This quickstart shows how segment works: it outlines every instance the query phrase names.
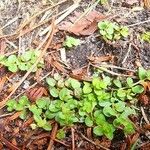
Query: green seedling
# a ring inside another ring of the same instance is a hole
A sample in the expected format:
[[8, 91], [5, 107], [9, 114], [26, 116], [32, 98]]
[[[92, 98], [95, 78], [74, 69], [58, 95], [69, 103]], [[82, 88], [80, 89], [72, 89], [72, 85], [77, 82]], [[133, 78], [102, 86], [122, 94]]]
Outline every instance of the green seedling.
[[134, 133], [135, 131], [133, 122], [130, 121], [129, 116], [132, 115], [136, 115], [133, 105], [136, 100], [136, 97], [144, 91], [144, 87], [140, 83], [150, 79], [150, 75], [149, 71], [144, 69], [140, 67], [138, 71], [139, 80], [136, 82], [131, 78], [127, 78], [126, 80], [119, 78], [114, 79], [103, 75], [103, 78], [97, 77], [93, 77], [92, 82], [80, 82], [74, 79], [70, 78], [63, 78], [58, 74], [54, 74], [54, 77], [48, 77], [46, 80], [49, 90], [49, 97], [42, 97], [36, 100], [35, 104], [31, 104], [26, 97], [21, 97], [18, 102], [12, 99], [7, 102], [7, 111], [22, 111], [21, 119], [25, 119], [28, 113], [33, 114], [34, 122], [31, 126], [33, 130], [39, 127], [47, 131], [51, 131], [51, 120], [54, 120], [63, 128], [59, 130], [57, 134], [57, 138], [60, 139], [65, 138], [65, 132], [64, 128], [79, 123], [85, 124], [88, 128], [89, 127], [93, 128], [93, 133], [97, 136], [106, 136], [109, 140], [113, 139], [115, 131], [119, 128], [123, 130], [126, 135]]
[[72, 37], [71, 36], [67, 36], [65, 42], [64, 41], [64, 46], [68, 48], [73, 48], [71, 47], [76, 46], [80, 45], [80, 40]]
[[144, 41], [150, 43], [150, 32], [146, 32], [142, 34], [141, 37], [142, 41]]
[[103, 39], [107, 41], [107, 40], [114, 41], [115, 41], [128, 36], [129, 34], [129, 29], [127, 27], [118, 25], [118, 24], [113, 22], [107, 21], [102, 21], [98, 23], [98, 25], [99, 31]]
[[[0, 64], [1, 64], [7, 67], [9, 71], [14, 72], [16, 72], [20, 70], [23, 71], [28, 71], [31, 67], [36, 61], [40, 54], [40, 51], [34, 50], [30, 50], [28, 51], [27, 51], [23, 54], [20, 56], [14, 55], [14, 54], [7, 57], [1, 55], [0, 58]], [[42, 59], [40, 62], [34, 70], [31, 71], [35, 72], [38, 69], [36, 68], [42, 67], [44, 63]]]

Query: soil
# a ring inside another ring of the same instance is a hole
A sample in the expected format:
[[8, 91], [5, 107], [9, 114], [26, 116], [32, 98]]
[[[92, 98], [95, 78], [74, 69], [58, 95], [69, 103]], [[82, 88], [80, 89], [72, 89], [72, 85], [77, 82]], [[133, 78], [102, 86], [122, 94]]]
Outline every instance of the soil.
[[[100, 38], [98, 30], [90, 36], [79, 36], [63, 31], [59, 31], [54, 35], [54, 39], [52, 43], [53, 47], [49, 48], [48, 52], [53, 54], [58, 60], [61, 60], [58, 47], [60, 47], [64, 40], [66, 35], [74, 36], [80, 39], [81, 43], [79, 46], [66, 50], [66, 56], [67, 60], [64, 64], [72, 71], [85, 67], [89, 67], [89, 62], [88, 57], [91, 56], [98, 57], [109, 56], [113, 56], [113, 60], [106, 62], [110, 65], [121, 67], [135, 71], [140, 65], [147, 69], [150, 69], [150, 43], [143, 42], [139, 40], [139, 36], [142, 32], [150, 30], [150, 23], [142, 23], [143, 21], [150, 20], [150, 10], [146, 9], [140, 9], [141, 4], [138, 0], [132, 5], [127, 4], [125, 1], [119, 1], [115, 0], [110, 8], [100, 5], [96, 6], [95, 10], [104, 14], [105, 15], [110, 15], [112, 19], [111, 20], [130, 27], [130, 36], [126, 39], [120, 40], [115, 43], [107, 43]], [[0, 54], [6, 54], [16, 50], [22, 53], [28, 49], [37, 47], [44, 39], [45, 37], [39, 35], [50, 23], [50, 21], [30, 32], [18, 38], [11, 36], [13, 34], [17, 31], [22, 23], [27, 20], [36, 13], [50, 6], [51, 2], [50, 0], [45, 1], [43, 0], [0, 0]], [[8, 113], [4, 107], [0, 112], [0, 149], [5, 150], [16, 149], [16, 146], [18, 149], [41, 150], [46, 150], [50, 140], [49, 133], [39, 130], [32, 131], [28, 125], [26, 128], [21, 128], [24, 123], [21, 119], [17, 118], [8, 122], [7, 121], [8, 117], [10, 119], [12, 115], [3, 117], [2, 116]], [[128, 149], [129, 140], [132, 137], [126, 137], [120, 130], [115, 133], [115, 138], [111, 141], [101, 138], [98, 139], [92, 136], [87, 138], [96, 143], [97, 142], [112, 150], [123, 150]], [[6, 74], [9, 80], [5, 84], [2, 89], [0, 95], [1, 100], [5, 99], [12, 90], [13, 86], [14, 85], [19, 82], [25, 73], [23, 71], [16, 74], [11, 74], [6, 68], [2, 67], [0, 69], [0, 77], [3, 78]], [[77, 132], [75, 132], [75, 142], [78, 150], [93, 150], [100, 149], [80, 136], [79, 132], [83, 134], [88, 136], [85, 127], [78, 125], [80, 126], [75, 126]], [[37, 78], [40, 76], [31, 74], [30, 75], [11, 97], [17, 97], [20, 93], [25, 92], [27, 88], [36, 82], [38, 87], [44, 85], [44, 82], [39, 82]], [[148, 128], [148, 130], [140, 132], [138, 143], [136, 149], [145, 150], [150, 149], [150, 133]], [[53, 149], [58, 150], [62, 150], [71, 149], [71, 133], [69, 129], [67, 131], [67, 137], [60, 142], [56, 141], [54, 142]], [[47, 14], [44, 13], [47, 19], [49, 14], [52, 12], [56, 14], [66, 9], [74, 3], [70, 0], [53, 9], [49, 10]], [[82, 12], [88, 7], [92, 0], [83, 0], [80, 5], [75, 11]], [[150, 105], [145, 105], [141, 103], [137, 107], [143, 107], [145, 111], [146, 115], [149, 121], [150, 115]], [[145, 125], [145, 122], [139, 108], [139, 115], [136, 119], [138, 125]], [[29, 28], [36, 24], [38, 24], [44, 15], [43, 14], [35, 19], [33, 19], [29, 25]], [[42, 78], [48, 72], [53, 70], [52, 66], [47, 66], [41, 74]], [[110, 69], [119, 73], [123, 73], [126, 71], [121, 71], [114, 69]], [[70, 16], [74, 15], [73, 11], [72, 14], [62, 21], [68, 21]], [[135, 6], [138, 11], [132, 11]], [[128, 49], [132, 43], [131, 50]], [[10, 21], [15, 18], [12, 24]], [[51, 3], [59, 2], [55, 0]], [[1, 43], [5, 41], [3, 46]], [[6, 140], [2, 139], [1, 137], [5, 138]], [[134, 25], [136, 23], [140, 24]], [[11, 147], [15, 146], [15, 148]]]

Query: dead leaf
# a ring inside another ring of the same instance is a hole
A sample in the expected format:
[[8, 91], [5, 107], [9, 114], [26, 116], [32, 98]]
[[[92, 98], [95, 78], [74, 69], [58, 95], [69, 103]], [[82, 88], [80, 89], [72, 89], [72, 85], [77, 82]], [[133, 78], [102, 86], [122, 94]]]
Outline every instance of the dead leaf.
[[34, 87], [36, 88], [29, 89], [26, 93], [28, 98], [33, 102], [40, 98], [44, 95], [48, 95], [48, 94], [45, 88], [43, 87]]
[[140, 95], [138, 99], [139, 99], [140, 102], [144, 105], [148, 105], [150, 102], [150, 100], [148, 96], [146, 95]]
[[111, 61], [114, 57], [115, 56], [100, 56], [98, 57], [90, 56], [89, 55], [88, 60], [92, 61], [92, 63], [99, 63], [107, 61]]
[[149, 9], [150, 9], [150, 0], [144, 0], [144, 6]]
[[89, 35], [93, 34], [96, 30], [97, 28], [97, 24], [98, 22], [103, 20], [107, 18], [108, 17], [104, 15], [99, 12], [98, 12], [95, 10], [94, 10], [89, 13], [90, 14], [85, 15], [85, 16], [78, 20], [78, 18], [80, 18], [81, 14], [82, 13], [75, 12], [73, 17], [71, 17], [70, 16], [69, 21], [63, 22], [59, 27], [60, 31], [61, 30], [67, 31], [76, 35]]
[[6, 77], [5, 76], [1, 78], [0, 79], [0, 93], [3, 89], [4, 85], [6, 81]]

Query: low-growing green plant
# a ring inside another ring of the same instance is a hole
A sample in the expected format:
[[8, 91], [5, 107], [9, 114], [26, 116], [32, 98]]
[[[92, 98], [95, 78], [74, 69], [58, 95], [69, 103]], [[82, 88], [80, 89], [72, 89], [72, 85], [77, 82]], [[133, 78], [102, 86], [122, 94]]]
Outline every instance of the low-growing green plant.
[[150, 32], [146, 32], [142, 34], [141, 37], [142, 40], [147, 42], [150, 43]]
[[100, 2], [99, 3], [103, 5], [108, 4], [108, 0], [99, 0]]
[[107, 41], [107, 40], [114, 41], [121, 39], [123, 37], [127, 37], [129, 34], [129, 29], [125, 26], [121, 26], [114, 22], [106, 21], [102, 21], [98, 23], [98, 25], [99, 31], [103, 39]]
[[80, 45], [80, 40], [72, 37], [71, 36], [67, 36], [66, 39], [67, 40], [65, 40], [63, 45], [68, 48], [73, 48], [71, 47], [76, 46]]
[[[23, 71], [28, 71], [31, 67], [36, 61], [40, 54], [40, 51], [34, 50], [31, 50], [27, 51], [23, 54], [20, 56], [16, 56], [18, 55], [13, 54], [7, 57], [3, 55], [0, 56], [0, 64], [1, 64], [7, 67], [9, 71], [14, 72], [16, 72], [20, 70]], [[42, 59], [38, 65], [37, 65], [33, 71], [34, 72], [36, 71], [38, 67], [42, 67], [44, 63]]]
[[[76, 123], [83, 123], [87, 126], [93, 128], [93, 133], [97, 136], [101, 136], [105, 135], [108, 139], [113, 139], [115, 130], [119, 128], [123, 130], [126, 135], [133, 133], [135, 131], [133, 122], [129, 118], [130, 115], [137, 115], [133, 107], [133, 103], [137, 101], [136, 100], [137, 95], [143, 92], [144, 88], [141, 83], [146, 81], [150, 79], [150, 71], [145, 70], [144, 68], [140, 67], [138, 72], [139, 80], [135, 82], [132, 78], [128, 78], [124, 81], [122, 78], [118, 78], [114, 79], [107, 76], [103, 76], [103, 78], [97, 77], [93, 77], [92, 82], [80, 82], [74, 79], [70, 78], [63, 78], [58, 74], [54, 74], [54, 77], [49, 77], [45, 80], [49, 88], [50, 97], [43, 97], [36, 100], [35, 104], [31, 104], [26, 97], [21, 97], [17, 103], [15, 100], [9, 100], [6, 105], [7, 105], [7, 110], [10, 111], [16, 110], [17, 111], [22, 111], [21, 119], [25, 119], [28, 113], [32, 114], [35, 122], [31, 125], [32, 129], [39, 127], [47, 131], [51, 131], [51, 126], [50, 121], [55, 120], [60, 126], [65, 127], [74, 125]], [[64, 127], [57, 132], [57, 138], [61, 139], [65, 137], [65, 132]]]

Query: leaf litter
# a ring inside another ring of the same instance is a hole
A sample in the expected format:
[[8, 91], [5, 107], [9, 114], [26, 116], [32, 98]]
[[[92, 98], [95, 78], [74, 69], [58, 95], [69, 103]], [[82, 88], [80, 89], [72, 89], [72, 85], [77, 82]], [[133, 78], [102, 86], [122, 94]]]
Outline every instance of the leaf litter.
[[[85, 41], [81, 45], [87, 45], [87, 47], [81, 47], [80, 45], [74, 48], [73, 49], [74, 53], [69, 52], [66, 49], [66, 54], [62, 54], [62, 60], [65, 60], [65, 62], [68, 62], [68, 53], [75, 56], [77, 63], [78, 59], [79, 52], [88, 51], [90, 52], [85, 54], [84, 59], [86, 63], [84, 63], [85, 67], [82, 65], [76, 65], [79, 67], [72, 67], [71, 64], [69, 68], [65, 66], [65, 63], [61, 61], [57, 52], [63, 43], [62, 37], [61, 38], [49, 46], [48, 52], [49, 54], [47, 59], [45, 59], [47, 68], [46, 71], [50, 71], [52, 76], [56, 72], [62, 72], [62, 74], [67, 74], [74, 78], [79, 80], [90, 81], [91, 79], [89, 75], [91, 71], [90, 63], [98, 65], [99, 64], [105, 63], [109, 65], [113, 62], [114, 67], [119, 64], [116, 59], [120, 58], [125, 55], [122, 52], [122, 47], [117, 48], [111, 43], [106, 43], [100, 41], [99, 37], [94, 38], [97, 28], [97, 22], [105, 20], [109, 18], [109, 17], [100, 13], [98, 9], [90, 12], [86, 15], [83, 15], [77, 10], [70, 16], [58, 26], [59, 30], [67, 32], [67, 34], [73, 34]], [[48, 146], [48, 142], [50, 149], [52, 146], [58, 149], [64, 146], [66, 149], [71, 143], [73, 148], [78, 145], [77, 140], [80, 140], [79, 146], [83, 147], [83, 149], [97, 149], [98, 145], [102, 145], [106, 149], [111, 147], [124, 149], [129, 148], [136, 144], [136, 141], [140, 139], [143, 144], [141, 145], [141, 149], [149, 148], [149, 142], [144, 142], [147, 140], [142, 140], [142, 137], [136, 134], [121, 141], [125, 136], [121, 134], [121, 130], [119, 133], [120, 136], [118, 140], [121, 144], [120, 145], [114, 142], [104, 138], [100, 139], [97, 138], [93, 139], [88, 130], [88, 133], [84, 132], [85, 128], [84, 127], [74, 126], [75, 130], [80, 131], [88, 137], [82, 136], [82, 139], [77, 132], [73, 133], [71, 140], [71, 135], [70, 130], [66, 129], [68, 137], [61, 141], [55, 139], [55, 135], [50, 135], [50, 132], [46, 133], [40, 130], [32, 132], [30, 126], [33, 122], [33, 117], [29, 118], [25, 121], [19, 120], [19, 113], [16, 113], [10, 117], [5, 119], [12, 120], [9, 124], [3, 124], [3, 126], [10, 125], [12, 131], [14, 127], [13, 139], [11, 133], [8, 129], [7, 132], [3, 130], [0, 136], [2, 143], [0, 142], [1, 149], [5, 149], [5, 147], [12, 149], [17, 149], [18, 146], [31, 149], [46, 149]], [[36, 87], [29, 89], [27, 96], [34, 102], [38, 98], [44, 95], [47, 95], [47, 90], [39, 84], [41, 80], [36, 79], [38, 83]], [[146, 83], [142, 83], [144, 84], [145, 92], [139, 98], [140, 102], [147, 108], [149, 104], [149, 87]], [[5, 80], [5, 75], [3, 69], [0, 73], [4, 76], [1, 81], [2, 82], [1, 87], [2, 92], [6, 84], [4, 78]], [[1, 42], [1, 52], [5, 53], [7, 46], [5, 42]], [[139, 2], [134, 0], [126, 2], [131, 6], [135, 6], [134, 5]], [[90, 42], [81, 37], [83, 36], [89, 36]], [[43, 75], [43, 73], [37, 73], [36, 78], [37, 78]], [[148, 0], [145, 0], [145, 6], [148, 7], [149, 5]], [[15, 94], [18, 94], [22, 91], [18, 91], [22, 88], [21, 85]], [[31, 135], [31, 139], [25, 140], [28, 135]], [[51, 122], [56, 131], [55, 122]], [[30, 32], [35, 29], [28, 29], [27, 34]], [[19, 132], [23, 136], [17, 136]], [[34, 26], [35, 22], [30, 20]], [[147, 138], [148, 136], [144, 134], [144, 138]], [[149, 115], [146, 108], [146, 115]], [[93, 43], [93, 47], [88, 43]], [[117, 70], [112, 68], [112, 72]], [[90, 50], [96, 50], [94, 53]], [[144, 124], [142, 120], [138, 121]], [[51, 49], [56, 51], [52, 52], [51, 53]], [[129, 58], [126, 63], [130, 62]], [[88, 144], [84, 142], [88, 140]], [[49, 137], [53, 138], [50, 141]], [[131, 54], [129, 57], [133, 54], [131, 50]], [[42, 138], [38, 137], [40, 134]], [[20, 126], [24, 123], [23, 127]], [[119, 1], [118, 4], [122, 4]], [[36, 45], [38, 47], [38, 41]], [[144, 57], [147, 57], [147, 53]], [[122, 142], [126, 142], [123, 145]], [[24, 35], [21, 36], [24, 38]], [[125, 66], [128, 68], [128, 66], [124, 65]], [[22, 3], [22, 1], [19, 2]], [[27, 37], [30, 38], [30, 36]], [[19, 144], [24, 143], [25, 144]]]

